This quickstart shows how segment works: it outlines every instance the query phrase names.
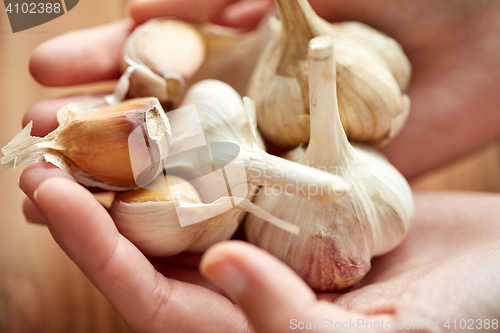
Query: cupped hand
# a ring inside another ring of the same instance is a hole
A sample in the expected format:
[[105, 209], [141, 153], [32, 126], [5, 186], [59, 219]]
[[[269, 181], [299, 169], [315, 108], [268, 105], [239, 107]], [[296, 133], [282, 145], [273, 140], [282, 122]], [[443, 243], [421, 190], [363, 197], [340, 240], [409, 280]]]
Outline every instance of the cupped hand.
[[[89, 192], [74, 182], [71, 177], [45, 163], [41, 163], [24, 171], [20, 186], [29, 195], [23, 209], [29, 220], [47, 224], [55, 239], [111, 302], [130, 325], [140, 331], [246, 332], [253, 328], [260, 332], [287, 331], [293, 319], [303, 322], [327, 319], [344, 321], [350, 318], [402, 322], [429, 319], [428, 315], [438, 313], [441, 319], [460, 314], [474, 319], [498, 313], [498, 283], [494, 277], [499, 268], [494, 258], [500, 256], [498, 222], [493, 209], [499, 205], [497, 196], [462, 194], [417, 194], [417, 221], [407, 240], [398, 249], [374, 261], [372, 270], [359, 286], [344, 294], [316, 296], [294, 273], [275, 259], [250, 245], [241, 243], [224, 243], [209, 250], [202, 263], [202, 272], [240, 306], [234, 305], [196, 271], [197, 259], [183, 256], [168, 260], [148, 260], [129, 242], [119, 234], [110, 217]], [[451, 1], [440, 4], [427, 0], [383, 0], [324, 1], [310, 1], [321, 15], [331, 20], [358, 20], [372, 25], [395, 37], [405, 48], [414, 66], [414, 75], [409, 93], [413, 103], [412, 112], [407, 126], [399, 137], [383, 151], [406, 176], [411, 177], [442, 164], [484, 144], [497, 136], [500, 130], [500, 114], [495, 110], [500, 98], [496, 91], [500, 78], [499, 42], [500, 3], [493, 1]], [[30, 68], [35, 79], [47, 86], [65, 86], [118, 78], [121, 48], [134, 25], [158, 16], [171, 16], [194, 21], [212, 20], [218, 23], [251, 29], [269, 8], [271, 1], [197, 0], [144, 0], [131, 3], [130, 12], [133, 19], [66, 34], [41, 45], [32, 56]], [[43, 136], [57, 127], [55, 112], [67, 103], [95, 97], [90, 94], [43, 101], [32, 106], [25, 115], [24, 123], [34, 119], [33, 135]], [[467, 306], [472, 299], [476, 307]]]
[[[500, 199], [498, 195], [463, 193], [422, 193], [416, 195], [417, 218], [408, 238], [397, 249], [386, 255], [373, 260], [372, 269], [360, 284], [341, 294], [315, 294], [290, 268], [262, 250], [243, 242], [235, 241], [225, 242], [214, 246], [205, 253], [200, 266], [201, 272], [237, 304], [232, 303], [196, 272], [198, 258], [186, 255], [165, 261], [158, 259], [151, 262], [132, 244], [120, 234], [106, 211], [89, 192], [59, 170], [47, 164], [27, 169], [20, 185], [36, 204], [34, 218], [42, 218], [61, 247], [103, 293], [133, 329], [143, 332], [283, 332], [320, 323], [325, 331], [367, 331], [370, 323], [381, 332], [397, 327], [420, 332], [430, 331], [428, 326], [437, 322], [441, 329], [448, 323], [465, 319], [468, 325], [473, 321], [475, 329], [493, 327], [497, 315], [500, 311], [500, 281], [497, 277], [500, 266], [500, 219], [498, 213]], [[26, 177], [40, 181], [41, 185], [31, 182], [25, 183]]]

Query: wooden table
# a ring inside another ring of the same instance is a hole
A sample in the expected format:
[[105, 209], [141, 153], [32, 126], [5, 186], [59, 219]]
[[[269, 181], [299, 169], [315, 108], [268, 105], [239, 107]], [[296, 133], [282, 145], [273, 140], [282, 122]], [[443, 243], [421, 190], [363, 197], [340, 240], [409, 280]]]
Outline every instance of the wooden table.
[[[20, 210], [24, 194], [18, 189], [17, 180], [23, 168], [6, 170], [0, 168], [0, 331], [9, 333], [26, 332], [75, 333], [82, 332], [127, 332], [131, 331], [105, 299], [59, 248], [45, 227], [27, 224]], [[103, 86], [90, 86], [67, 89], [51, 89], [40, 86], [29, 75], [27, 66], [30, 54], [36, 46], [44, 41], [67, 31], [92, 26], [121, 18], [125, 12], [123, 0], [86, 0], [81, 2], [71, 12], [53, 21], [25, 32], [12, 34], [3, 7], [0, 16], [0, 120], [0, 145], [4, 146], [19, 131], [23, 113], [33, 103], [40, 99], [81, 90], [97, 90]], [[415, 180], [411, 185], [416, 189], [443, 189], [489, 191], [500, 192], [500, 142], [496, 142], [460, 160]]]

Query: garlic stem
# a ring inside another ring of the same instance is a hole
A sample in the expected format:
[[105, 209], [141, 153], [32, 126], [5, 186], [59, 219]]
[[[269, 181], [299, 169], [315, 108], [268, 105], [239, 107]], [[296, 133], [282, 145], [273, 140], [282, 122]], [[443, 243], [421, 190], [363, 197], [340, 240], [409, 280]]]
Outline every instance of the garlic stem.
[[318, 35], [318, 30], [315, 23], [316, 14], [307, 0], [275, 0], [275, 2], [279, 15], [280, 20], [283, 25], [285, 34], [290, 34], [290, 37], [300, 36], [307, 38], [306, 43], [312, 38]]
[[256, 185], [271, 187], [272, 191], [279, 192], [284, 192], [300, 196], [317, 201], [326, 202], [330, 202], [343, 195], [349, 189], [349, 185], [339, 176], [335, 175], [300, 164], [277, 157], [269, 154], [260, 149], [255, 149], [247, 156], [243, 155], [247, 172], [248, 181]]
[[[344, 160], [350, 155], [354, 153], [351, 144], [349, 143], [341, 122], [337, 99], [336, 78], [336, 66], [335, 62], [333, 40], [329, 37], [319, 37], [311, 40], [309, 50], [309, 72], [310, 78], [309, 82], [310, 100], [311, 130], [311, 137], [305, 158], [313, 160], [317, 166], [342, 165]], [[324, 154], [325, 149], [330, 153]]]

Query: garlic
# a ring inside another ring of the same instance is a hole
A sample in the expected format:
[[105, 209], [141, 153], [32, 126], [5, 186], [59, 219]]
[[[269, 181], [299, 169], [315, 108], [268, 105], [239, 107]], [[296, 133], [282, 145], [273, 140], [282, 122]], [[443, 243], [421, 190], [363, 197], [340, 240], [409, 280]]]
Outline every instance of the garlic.
[[180, 21], [169, 19], [154, 19], [140, 26], [131, 34], [125, 45], [122, 69], [133, 68], [133, 72], [130, 77], [130, 95], [134, 97], [144, 97], [155, 96], [163, 103], [169, 106], [177, 105], [187, 86], [191, 84], [207, 78], [223, 80], [242, 92], [246, 89], [247, 82], [257, 61], [258, 56], [268, 41], [267, 26], [263, 25], [255, 31], [247, 33], [241, 33], [236, 29], [209, 24], [193, 25]]
[[351, 140], [371, 144], [384, 145], [397, 135], [403, 126], [409, 113], [410, 102], [408, 97], [402, 93], [408, 86], [411, 69], [409, 62], [398, 43], [390, 38], [363, 24], [354, 22], [331, 24], [320, 18], [313, 10], [307, 0], [275, 0], [282, 23], [272, 21], [274, 39], [260, 58], [248, 87], [248, 95], [256, 101], [259, 125], [264, 136], [277, 145], [287, 147], [295, 147], [301, 143], [308, 144], [310, 136], [310, 126], [307, 57], [308, 43], [312, 38], [319, 36], [331, 36], [336, 44], [337, 77], [339, 106], [341, 119], [347, 135]]
[[130, 94], [134, 97], [141, 97], [156, 96], [161, 102], [175, 104], [186, 88], [186, 79], [190, 78], [200, 67], [205, 57], [205, 50], [206, 46], [202, 35], [190, 24], [174, 20], [152, 20], [137, 28], [129, 37], [124, 48], [125, 69], [131, 63], [137, 67], [130, 77]]
[[[287, 232], [298, 234], [299, 228], [289, 224], [274, 217], [245, 199], [234, 205], [231, 197], [222, 197], [209, 204], [203, 204], [193, 185], [181, 178], [168, 175], [157, 180], [160, 186], [154, 185], [159, 189], [141, 189], [117, 194], [111, 208], [110, 213], [120, 232], [138, 247], [145, 255], [162, 257], [174, 255], [185, 251], [194, 252], [202, 252], [215, 243], [224, 240], [230, 239], [238, 227], [246, 212], [250, 212], [268, 220]], [[193, 219], [199, 223], [181, 226], [180, 217], [184, 219]]]
[[[239, 94], [230, 86], [220, 81], [212, 80], [205, 80], [196, 84], [189, 89], [179, 110], [168, 112], [168, 118], [173, 125], [173, 134], [174, 142], [170, 148], [170, 155], [165, 162], [166, 171], [189, 180], [201, 178], [211, 171], [210, 166], [215, 166], [219, 169], [232, 163], [236, 155], [243, 170], [235, 171], [239, 173], [246, 173], [246, 182], [238, 186], [244, 186], [247, 182], [257, 186], [264, 185], [273, 186], [274, 190], [306, 196], [315, 200], [329, 202], [342, 195], [348, 187], [342, 178], [323, 171], [317, 170], [268, 154], [262, 149], [261, 142], [255, 123], [255, 109], [252, 101], [246, 97], [243, 102]], [[207, 195], [213, 199], [219, 197], [220, 193], [209, 178], [206, 185], [197, 188], [203, 200], [210, 202]], [[187, 160], [184, 154], [177, 154], [189, 146], [200, 147], [205, 139], [209, 144], [212, 153], [205, 153], [199, 148], [194, 149], [191, 154], [196, 155], [196, 159]], [[198, 118], [204, 134], [204, 138], [199, 139], [195, 124]], [[185, 109], [192, 105], [196, 106], [197, 113], [194, 115]], [[311, 187], [317, 189], [316, 194], [308, 191]]]
[[[33, 123], [29, 123], [2, 151], [5, 156], [1, 160], [2, 165], [6, 168], [44, 160], [53, 164], [73, 175], [79, 183], [114, 191], [132, 189], [150, 182], [160, 174], [161, 168], [149, 168], [148, 160], [153, 157], [158, 159], [167, 156], [171, 133], [169, 122], [157, 98], [133, 99], [114, 106], [107, 105], [103, 98], [81, 103], [70, 103], [57, 113], [59, 127], [44, 138], [30, 136]], [[151, 146], [150, 150], [144, 148], [146, 136]], [[133, 164], [136, 170], [145, 170], [140, 175], [134, 175]]]
[[291, 235], [264, 223], [262, 219], [250, 216], [246, 220], [246, 231], [248, 240], [273, 254], [288, 264], [316, 291], [326, 292], [341, 290], [358, 282], [370, 269], [370, 260], [373, 256], [382, 255], [397, 246], [404, 238], [409, 230], [414, 213], [412, 192], [404, 177], [380, 154], [366, 147], [353, 147], [349, 142], [342, 127], [337, 102], [335, 61], [333, 57], [333, 41], [328, 37], [317, 37], [310, 42], [309, 61], [310, 83], [311, 139], [306, 151], [300, 148], [289, 156], [300, 157], [300, 163], [309, 165], [341, 175], [352, 187], [345, 195], [330, 203], [321, 203], [307, 200], [298, 196], [262, 194], [253, 202], [268, 212], [301, 228], [300, 236]]

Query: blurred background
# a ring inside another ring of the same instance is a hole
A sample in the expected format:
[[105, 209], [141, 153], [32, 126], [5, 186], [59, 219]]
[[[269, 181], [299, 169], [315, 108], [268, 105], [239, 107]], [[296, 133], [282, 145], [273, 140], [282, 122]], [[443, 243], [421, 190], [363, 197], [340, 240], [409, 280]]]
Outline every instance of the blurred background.
[[[53, 240], [46, 227], [27, 224], [21, 210], [24, 195], [18, 187], [18, 178], [23, 167], [13, 170], [0, 170], [0, 333], [35, 332], [65, 333], [94, 332], [132, 332], [106, 300], [67, 257]], [[13, 34], [10, 27], [4, 5], [0, 6], [0, 146], [7, 144], [21, 129], [22, 115], [28, 107], [40, 99], [82, 91], [95, 91], [113, 88], [113, 82], [60, 89], [42, 87], [31, 78], [28, 69], [29, 56], [36, 46], [53, 37], [72, 30], [90, 27], [119, 19], [125, 16], [125, 0], [83, 0], [71, 11], [55, 20], [23, 32]], [[463, 190], [500, 192], [500, 139], [454, 162], [411, 181], [414, 190]]]

